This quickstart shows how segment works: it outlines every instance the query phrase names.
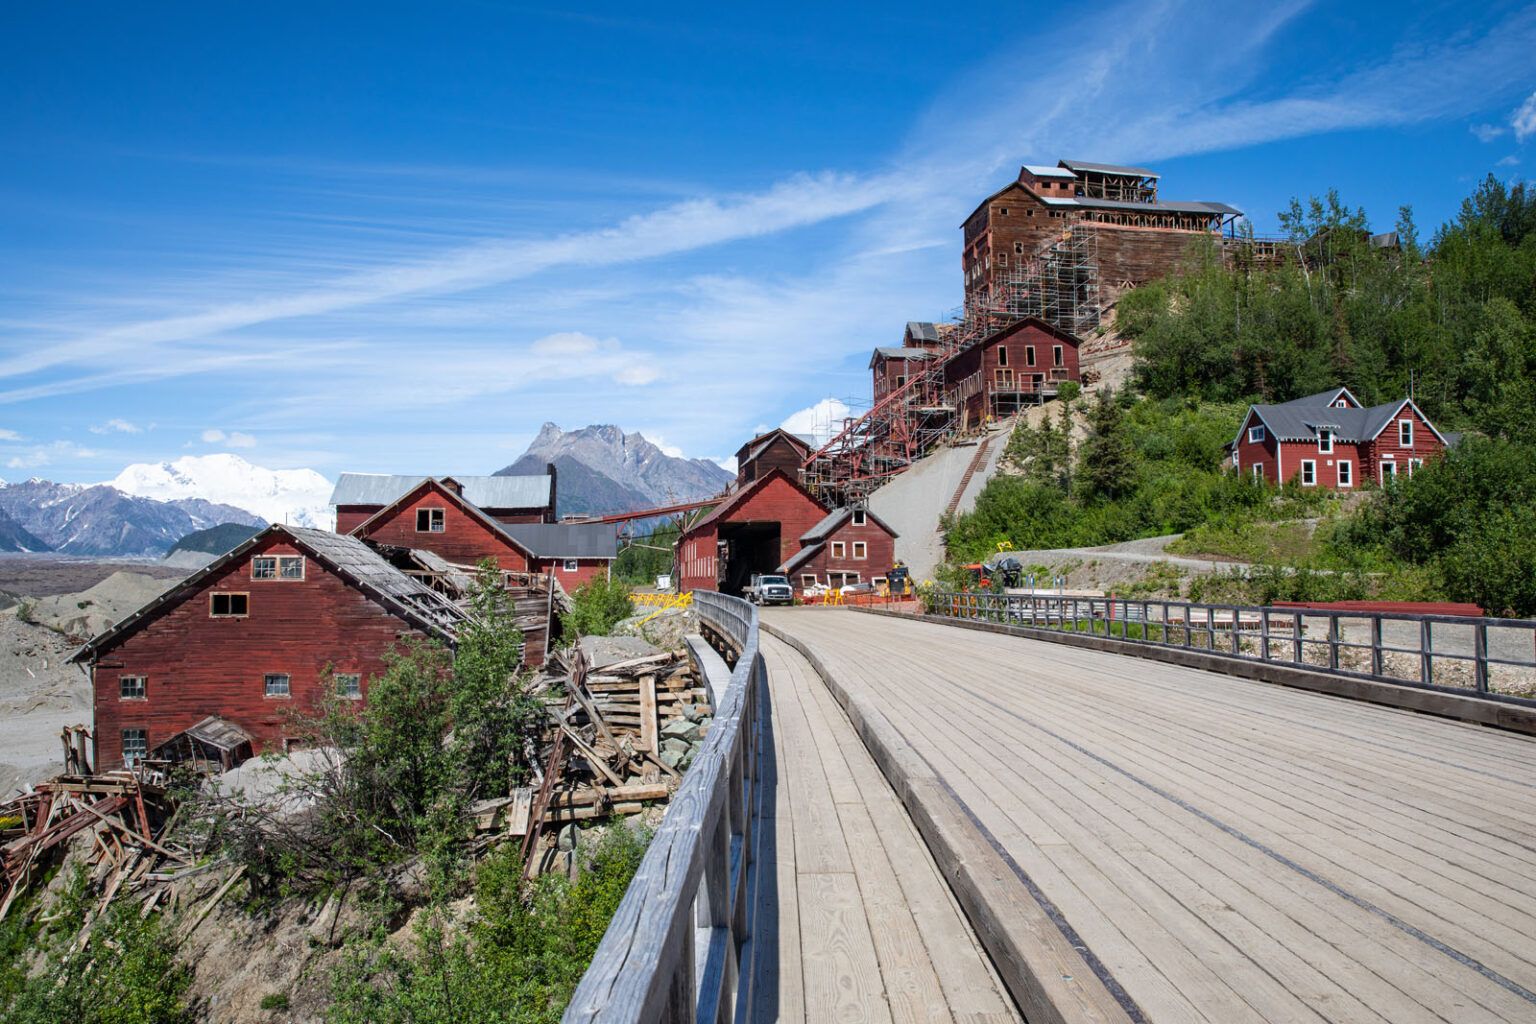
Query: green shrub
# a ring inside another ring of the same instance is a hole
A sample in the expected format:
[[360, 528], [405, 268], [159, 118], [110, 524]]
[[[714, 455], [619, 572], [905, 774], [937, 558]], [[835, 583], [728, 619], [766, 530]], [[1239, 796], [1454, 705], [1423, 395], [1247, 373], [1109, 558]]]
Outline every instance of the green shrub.
[[611, 580], [597, 576], [577, 588], [572, 597], [573, 609], [560, 617], [566, 639], [573, 639], [580, 636], [607, 636], [616, 624], [635, 613], [629, 585], [616, 578]]

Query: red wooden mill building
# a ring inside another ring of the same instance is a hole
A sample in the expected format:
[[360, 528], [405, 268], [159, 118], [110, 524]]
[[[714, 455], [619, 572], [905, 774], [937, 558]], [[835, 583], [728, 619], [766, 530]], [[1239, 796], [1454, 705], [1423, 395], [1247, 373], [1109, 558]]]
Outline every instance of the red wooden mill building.
[[435, 640], [452, 647], [465, 614], [443, 595], [389, 563], [379, 552], [356, 538], [320, 530], [274, 525], [192, 575], [82, 647], [71, 660], [86, 665], [94, 690], [95, 762], [99, 770], [172, 751], [224, 763], [285, 745], [292, 713], [314, 710], [323, 698], [364, 699], [370, 678], [384, 671], [386, 655], [403, 639]]

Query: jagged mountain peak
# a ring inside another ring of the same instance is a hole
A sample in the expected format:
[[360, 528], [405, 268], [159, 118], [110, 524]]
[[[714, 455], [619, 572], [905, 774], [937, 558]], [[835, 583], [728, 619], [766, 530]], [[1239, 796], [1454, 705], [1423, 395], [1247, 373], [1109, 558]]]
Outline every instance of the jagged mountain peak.
[[595, 424], [567, 431], [552, 422], [544, 424], [523, 455], [513, 464], [500, 470], [500, 474], [537, 472], [543, 462], [557, 465], [561, 513], [629, 511], [648, 502], [655, 505], [706, 498], [720, 493], [733, 477], [714, 462], [669, 455], [639, 431], [627, 433], [615, 424]]

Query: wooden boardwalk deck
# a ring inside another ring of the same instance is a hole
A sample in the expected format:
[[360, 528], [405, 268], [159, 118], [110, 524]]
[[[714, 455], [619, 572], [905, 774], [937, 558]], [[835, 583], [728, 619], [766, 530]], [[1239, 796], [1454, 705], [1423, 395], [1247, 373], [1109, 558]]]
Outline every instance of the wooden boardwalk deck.
[[[1469, 1024], [1536, 1020], [1536, 739], [1348, 700], [1063, 645], [838, 610], [769, 610], [762, 620], [808, 646], [854, 705], [877, 709], [1011, 864], [1018, 899], [1048, 908], [1124, 995], [1126, 1018], [1170, 1024], [1306, 1021]], [[825, 797], [814, 812], [791, 790], [794, 813], [825, 814]]]
[[756, 927], [758, 975], [754, 982], [754, 1021], [920, 1022], [970, 1024], [1001, 1024], [1020, 1020], [905, 810], [838, 705], [806, 661], [787, 645], [764, 635], [761, 642], [768, 672], [772, 732], [761, 762], [764, 787], [763, 848]]

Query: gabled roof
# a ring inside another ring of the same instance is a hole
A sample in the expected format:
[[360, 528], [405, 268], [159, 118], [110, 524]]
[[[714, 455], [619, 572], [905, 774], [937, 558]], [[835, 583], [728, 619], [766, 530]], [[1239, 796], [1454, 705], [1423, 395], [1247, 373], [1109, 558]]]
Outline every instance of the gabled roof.
[[981, 201], [978, 205], [963, 221], [961, 227], [968, 223], [984, 208], [990, 203], [1012, 190], [1016, 189], [1028, 197], [1036, 199], [1040, 198], [1018, 181], [1016, 180], [1007, 184]]
[[[542, 508], [552, 504], [553, 477], [546, 474], [503, 476], [461, 476], [441, 477], [435, 479], [450, 479], [461, 485], [464, 498], [481, 508], [504, 509]], [[371, 505], [386, 506], [393, 503], [417, 486], [426, 476], [349, 473], [342, 473], [330, 499], [330, 505]]]
[[357, 538], [314, 529], [274, 524], [194, 573], [82, 646], [69, 660], [79, 661], [96, 656], [148, 622], [156, 613], [179, 604], [200, 592], [206, 582], [227, 566], [239, 560], [274, 536], [282, 537], [321, 566], [357, 588], [392, 613], [425, 632], [449, 643], [456, 643], [456, 629], [468, 616], [438, 593], [390, 565], [378, 553]]
[[782, 574], [789, 574], [816, 557], [825, 547], [824, 543], [819, 542], [804, 547], [789, 559], [778, 567], [777, 571]]
[[618, 523], [587, 523], [521, 524], [499, 524], [500, 529], [537, 557], [554, 558], [613, 559], [617, 557]]
[[905, 337], [918, 341], [937, 342], [941, 340], [937, 324], [930, 322], [910, 321], [906, 323]]
[[[1353, 395], [1343, 387], [1278, 404], [1254, 404], [1245, 416], [1232, 444], [1240, 444], [1244, 427], [1256, 415], [1276, 440], [1308, 442], [1317, 440], [1321, 429], [1330, 430], [1337, 441], [1352, 443], [1372, 441], [1407, 408], [1411, 408], [1443, 444], [1446, 438], [1409, 398], [1361, 409]], [[1346, 408], [1334, 407], [1331, 403], [1342, 395], [1356, 404]]]
[[882, 359], [925, 360], [936, 358], [937, 353], [930, 349], [914, 347], [896, 347], [883, 346], [875, 348], [868, 367], [873, 368], [875, 362]]
[[[827, 539], [839, 528], [851, 518], [855, 508], [845, 507], [830, 513], [799, 538], [804, 544], [818, 543]], [[892, 537], [898, 536], [890, 526], [868, 509], [863, 509], [868, 521], [878, 526]]]
[[454, 505], [487, 528], [491, 532], [503, 536], [526, 555], [532, 557], [532, 552], [503, 529], [503, 524], [492, 518], [473, 502], [446, 485], [443, 479], [420, 478], [415, 484], [354, 528], [349, 535], [357, 537], [366, 537], [376, 525], [390, 518], [401, 506], [410, 502], [421, 492], [429, 489], [437, 493], [444, 500]]
[[775, 480], [783, 480], [806, 497], [812, 503], [826, 512], [826, 506], [781, 469], [775, 468], [769, 473], [759, 477], [734, 493], [729, 495], [707, 515], [685, 530], [682, 536], [687, 536], [728, 516], [730, 512]]
[[1083, 172], [1144, 177], [1158, 179], [1160, 175], [1148, 169], [1128, 166], [1070, 160], [1061, 160], [1058, 165], [1076, 174]]
[[1028, 316], [1000, 328], [979, 342], [977, 346], [984, 346], [1011, 335], [1028, 326], [1034, 326], [1074, 346], [1081, 346], [1082, 339], [1038, 316]]
[[788, 431], [783, 428], [775, 428], [749, 440], [738, 451], [738, 462], [749, 461], [756, 458], [777, 439], [782, 438], [788, 440], [791, 445], [807, 454], [814, 449], [816, 443], [811, 439]]

